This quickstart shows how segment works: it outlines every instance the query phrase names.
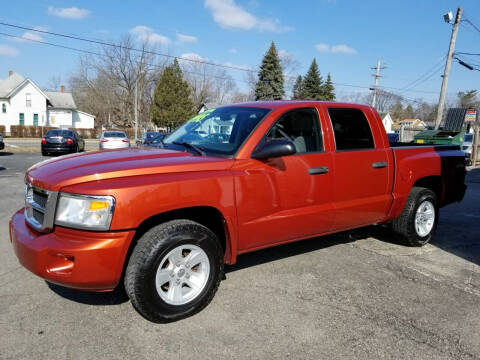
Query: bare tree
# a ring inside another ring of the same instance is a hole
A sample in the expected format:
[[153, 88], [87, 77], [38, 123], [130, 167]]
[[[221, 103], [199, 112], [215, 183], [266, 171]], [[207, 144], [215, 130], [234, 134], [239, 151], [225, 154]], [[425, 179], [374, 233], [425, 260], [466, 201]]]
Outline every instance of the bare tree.
[[60, 91], [61, 86], [64, 85], [65, 85], [62, 81], [62, 80], [61, 76], [51, 75], [53, 76], [50, 76], [46, 85], [45, 90], [56, 91]]
[[203, 104], [209, 102], [217, 104], [223, 104], [227, 102], [231, 95], [236, 89], [236, 85], [234, 80], [225, 70], [209, 64], [202, 63], [200, 58], [198, 62], [184, 61], [180, 60], [180, 62], [184, 77], [191, 87], [193, 100], [196, 108], [199, 110]]
[[297, 74], [300, 63], [293, 55], [288, 52], [284, 50], [280, 50], [279, 53], [280, 63], [282, 67], [284, 78], [284, 87], [285, 93], [288, 98], [291, 98], [292, 94], [292, 90], [294, 85], [297, 78]]
[[157, 57], [152, 53], [153, 49], [147, 42], [142, 43], [138, 51], [130, 50], [135, 47], [131, 36], [126, 36], [114, 46], [105, 46], [100, 49], [101, 57], [81, 56], [77, 70], [70, 79], [70, 85], [75, 100], [79, 108], [96, 115], [100, 125], [107, 127], [113, 126], [128, 127], [134, 127], [134, 106], [135, 86], [138, 86], [138, 115], [140, 127], [146, 128], [150, 127], [150, 111], [155, 85], [158, 78], [166, 63], [166, 60], [158, 61]]

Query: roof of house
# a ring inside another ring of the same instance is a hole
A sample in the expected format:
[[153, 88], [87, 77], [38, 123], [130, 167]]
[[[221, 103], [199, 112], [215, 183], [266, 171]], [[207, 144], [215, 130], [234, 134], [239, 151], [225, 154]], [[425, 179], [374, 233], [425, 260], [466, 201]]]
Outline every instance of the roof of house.
[[13, 73], [13, 74], [6, 78], [2, 79], [0, 79], [0, 98], [5, 98], [16, 88], [26, 80], [22, 76], [17, 73]]
[[419, 119], [404, 119], [402, 120], [396, 122], [398, 123], [423, 123], [423, 121]]
[[53, 108], [68, 109], [75, 109], [77, 108], [74, 100], [71, 93], [63, 92], [52, 92], [48, 91], [44, 93], [49, 97], [50, 103], [51, 104]]

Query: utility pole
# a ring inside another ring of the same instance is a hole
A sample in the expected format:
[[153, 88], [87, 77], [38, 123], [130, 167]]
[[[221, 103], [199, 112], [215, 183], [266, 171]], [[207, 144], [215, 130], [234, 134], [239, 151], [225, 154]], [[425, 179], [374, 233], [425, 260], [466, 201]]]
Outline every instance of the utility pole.
[[387, 68], [385, 67], [381, 67], [381, 61], [382, 60], [378, 59], [376, 68], [370, 68], [374, 70], [376, 69], [376, 73], [371, 76], [374, 76], [375, 78], [374, 87], [369, 89], [372, 90], [373, 90], [372, 107], [375, 108], [376, 104], [378, 82], [378, 80], [381, 76], [380, 74], [380, 70], [385, 69]]
[[134, 105], [134, 109], [135, 127], [135, 144], [137, 143], [138, 137], [138, 117], [137, 110], [138, 86], [138, 78], [135, 83], [135, 92]]
[[458, 30], [462, 13], [462, 8], [458, 8], [454, 24], [453, 25], [452, 31], [448, 53], [444, 72], [443, 77], [441, 90], [440, 94], [436, 120], [435, 125], [435, 129], [438, 129], [442, 120], [446, 95], [446, 91], [447, 87], [449, 74], [451, 66]]

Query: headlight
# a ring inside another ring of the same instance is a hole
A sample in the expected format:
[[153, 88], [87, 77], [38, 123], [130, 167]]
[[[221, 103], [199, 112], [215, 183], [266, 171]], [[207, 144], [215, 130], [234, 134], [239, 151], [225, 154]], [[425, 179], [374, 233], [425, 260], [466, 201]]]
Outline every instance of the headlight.
[[60, 193], [56, 214], [55, 224], [75, 228], [91, 230], [109, 230], [115, 204], [115, 199], [111, 196], [95, 196]]

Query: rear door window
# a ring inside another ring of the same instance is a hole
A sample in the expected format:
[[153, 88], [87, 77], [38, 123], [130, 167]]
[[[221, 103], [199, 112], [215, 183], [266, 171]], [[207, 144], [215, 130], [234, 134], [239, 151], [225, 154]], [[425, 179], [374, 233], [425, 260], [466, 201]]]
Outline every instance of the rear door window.
[[364, 113], [360, 109], [340, 108], [329, 108], [328, 111], [334, 132], [336, 148], [338, 151], [353, 150], [374, 149], [375, 147], [371, 129], [368, 121]]

